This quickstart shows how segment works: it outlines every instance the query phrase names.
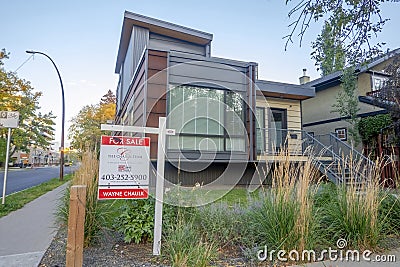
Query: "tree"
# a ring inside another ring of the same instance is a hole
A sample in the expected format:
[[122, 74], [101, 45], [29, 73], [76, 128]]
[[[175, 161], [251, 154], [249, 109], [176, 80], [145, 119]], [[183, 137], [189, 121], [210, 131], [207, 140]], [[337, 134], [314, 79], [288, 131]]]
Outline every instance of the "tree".
[[358, 101], [357, 78], [354, 67], [349, 67], [344, 70], [341, 79], [341, 84], [342, 90], [338, 94], [336, 98], [336, 102], [333, 106], [332, 112], [338, 112], [342, 118], [346, 118], [346, 121], [351, 125], [348, 128], [348, 132], [351, 139], [354, 145], [356, 146], [360, 143], [361, 139], [358, 130], [358, 125], [359, 119], [357, 116], [357, 114], [360, 109], [358, 105]]
[[109, 120], [113, 120], [115, 116], [116, 104], [116, 98], [112, 91], [108, 90], [107, 94], [103, 96], [98, 104], [92, 105], [88, 105], [82, 108], [76, 116], [71, 120], [72, 124], [69, 129], [69, 137], [72, 141], [71, 144], [74, 148], [82, 151], [86, 148], [89, 148], [95, 151], [98, 149], [100, 141], [101, 135], [106, 134], [106, 132], [100, 130], [101, 124], [105, 123]]
[[285, 37], [287, 40], [285, 48], [292, 42], [295, 35], [300, 36], [300, 45], [304, 36], [312, 21], [317, 22], [321, 20], [328, 22], [336, 38], [341, 41], [343, 47], [346, 54], [346, 58], [352, 63], [360, 63], [375, 56], [381, 52], [381, 48], [384, 43], [372, 43], [372, 37], [377, 35], [383, 28], [388, 19], [382, 17], [380, 8], [383, 3], [394, 1], [390, 0], [360, 0], [356, 1], [352, 0], [286, 0], [286, 5], [295, 2], [294, 6], [288, 13], [289, 18], [295, 17], [294, 21], [289, 25], [290, 33]]
[[330, 21], [326, 21], [321, 33], [317, 38], [315, 42], [312, 43], [312, 47], [314, 50], [311, 54], [312, 59], [314, 59], [316, 63], [317, 69], [321, 71], [322, 76], [324, 76], [343, 69], [345, 67], [346, 55], [340, 39], [332, 26]]
[[[19, 123], [19, 127], [12, 130], [11, 147], [10, 156], [18, 150], [29, 151], [29, 147], [34, 143], [36, 147], [48, 148], [51, 143], [54, 131], [54, 120], [55, 116], [51, 113], [43, 114], [39, 112], [40, 108], [39, 104], [39, 100], [42, 93], [34, 90], [29, 81], [19, 78], [16, 73], [7, 71], [3, 67], [4, 63], [3, 60], [8, 59], [9, 55], [4, 48], [0, 53], [0, 110], [9, 111], [18, 111], [20, 114]], [[0, 131], [0, 146], [6, 142], [7, 130], [3, 128]], [[5, 157], [5, 153], [0, 153], [0, 161], [4, 162]]]
[[389, 113], [391, 117], [393, 122], [392, 126], [394, 130], [394, 142], [400, 147], [400, 55], [396, 55], [393, 59], [391, 63], [385, 69], [385, 73], [389, 75], [388, 79], [380, 90], [375, 93], [375, 102], [379, 105], [385, 108]]

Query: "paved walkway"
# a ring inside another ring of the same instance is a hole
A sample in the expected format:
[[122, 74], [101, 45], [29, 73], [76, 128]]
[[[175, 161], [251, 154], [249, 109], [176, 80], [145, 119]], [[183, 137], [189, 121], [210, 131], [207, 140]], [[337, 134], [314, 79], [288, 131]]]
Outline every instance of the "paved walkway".
[[54, 213], [56, 212], [58, 201], [66, 187], [67, 183], [45, 194], [24, 206], [23, 208], [12, 213], [0, 219], [0, 267], [25, 266], [23, 267], [37, 266], [51, 242], [57, 230]]

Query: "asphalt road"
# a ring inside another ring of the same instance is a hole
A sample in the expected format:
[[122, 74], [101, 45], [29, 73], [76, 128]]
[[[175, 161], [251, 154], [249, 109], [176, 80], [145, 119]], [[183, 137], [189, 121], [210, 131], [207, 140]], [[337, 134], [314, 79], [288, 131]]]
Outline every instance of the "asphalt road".
[[[6, 195], [26, 189], [40, 184], [53, 178], [59, 177], [59, 167], [41, 167], [39, 168], [21, 168], [10, 168], [8, 172], [6, 190]], [[0, 172], [0, 199], [3, 191], [4, 169], [3, 168]], [[66, 174], [70, 173], [74, 167], [64, 167], [64, 173]]]

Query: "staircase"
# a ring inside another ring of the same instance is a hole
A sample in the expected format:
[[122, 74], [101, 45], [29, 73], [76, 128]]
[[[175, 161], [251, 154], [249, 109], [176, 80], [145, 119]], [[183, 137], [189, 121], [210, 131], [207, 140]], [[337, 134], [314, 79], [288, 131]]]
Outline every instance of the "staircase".
[[371, 177], [370, 173], [374, 171], [374, 163], [346, 143], [336, 137], [334, 133], [323, 135], [313, 136], [306, 132], [301, 130], [281, 129], [267, 128], [269, 129], [260, 129], [264, 132], [260, 134], [260, 139], [269, 140], [265, 143], [264, 150], [262, 155], [279, 155], [279, 151], [284, 147], [289, 154], [304, 160], [305, 156], [314, 160], [317, 167], [328, 179], [337, 184], [353, 185], [357, 188], [362, 188]]
[[[335, 134], [321, 135], [313, 137], [306, 133], [309, 137], [307, 139], [312, 140], [313, 144], [310, 144], [313, 149], [313, 157], [316, 161], [319, 169], [329, 179], [335, 183], [338, 184], [352, 185], [359, 189], [363, 187], [368, 182], [369, 174], [373, 171], [374, 163], [356, 150], [348, 145], [347, 143], [337, 138]], [[321, 153], [324, 157], [320, 157]]]

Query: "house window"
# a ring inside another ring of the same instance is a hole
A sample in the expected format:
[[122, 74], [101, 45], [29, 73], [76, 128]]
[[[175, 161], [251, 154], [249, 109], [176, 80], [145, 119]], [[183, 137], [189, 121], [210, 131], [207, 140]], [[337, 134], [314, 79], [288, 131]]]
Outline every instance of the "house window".
[[347, 139], [347, 129], [345, 128], [337, 128], [336, 130], [335, 128], [336, 137], [341, 140], [344, 141], [348, 140]]
[[168, 103], [168, 127], [176, 130], [178, 136], [170, 136], [168, 147], [170, 149], [212, 151], [245, 151], [245, 128], [243, 123], [244, 119], [244, 103], [240, 95], [231, 91], [185, 85], [173, 87], [169, 92]]
[[256, 107], [256, 140], [257, 154], [262, 154], [265, 150], [265, 130], [266, 132], [265, 125], [265, 108], [261, 107]]
[[386, 80], [386, 78], [377, 76], [372, 76], [372, 91], [376, 91], [381, 89], [383, 86]]

